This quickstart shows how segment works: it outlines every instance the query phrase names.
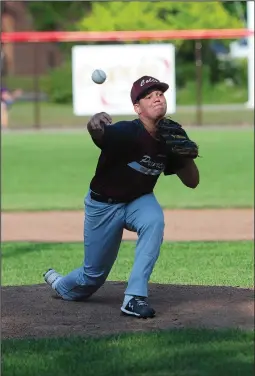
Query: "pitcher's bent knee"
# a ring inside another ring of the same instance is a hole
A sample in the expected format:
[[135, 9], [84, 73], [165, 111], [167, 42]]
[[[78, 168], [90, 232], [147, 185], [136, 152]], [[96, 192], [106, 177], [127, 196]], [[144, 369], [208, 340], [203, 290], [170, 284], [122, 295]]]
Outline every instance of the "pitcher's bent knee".
[[146, 218], [142, 227], [142, 229], [145, 229], [151, 231], [156, 232], [163, 235], [164, 231], [165, 224], [164, 220], [164, 216], [159, 214], [160, 215], [153, 215], [150, 217]]
[[82, 273], [76, 281], [76, 282], [72, 287], [72, 288], [60, 288], [56, 289], [56, 290], [59, 296], [60, 295], [63, 300], [76, 301], [85, 300], [87, 299], [97, 291], [104, 283], [106, 279], [105, 275], [100, 273], [99, 275], [88, 276], [86, 273]]
[[63, 300], [74, 301], [79, 301], [88, 299], [91, 296], [102, 286], [77, 286], [75, 287], [67, 293], [62, 295], [61, 297]]

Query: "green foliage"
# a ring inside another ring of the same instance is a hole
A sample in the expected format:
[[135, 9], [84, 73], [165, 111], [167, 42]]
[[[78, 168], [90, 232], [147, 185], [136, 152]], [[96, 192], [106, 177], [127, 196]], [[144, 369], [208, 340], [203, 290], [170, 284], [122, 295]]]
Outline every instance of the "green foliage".
[[246, 19], [247, 15], [246, 8], [247, 6], [246, 1], [240, 1], [234, 0], [236, 1], [223, 1], [223, 5], [226, 10], [232, 15], [239, 18], [239, 19], [243, 21], [243, 27], [247, 26], [246, 25]]
[[166, 30], [216, 28], [235, 28], [242, 27], [241, 21], [236, 17], [231, 15], [224, 7], [221, 2], [92, 2], [92, 12], [77, 24], [80, 30], [96, 31], [100, 30], [104, 31], [119, 30]]
[[70, 30], [74, 29], [74, 22], [78, 20], [90, 7], [90, 3], [85, 1], [86, 2], [74, 1], [27, 1], [26, 4], [30, 13], [33, 18], [34, 25], [36, 30], [43, 31], [66, 30]]
[[72, 71], [71, 62], [67, 61], [59, 67], [56, 68], [50, 71], [48, 75], [42, 82], [41, 88], [48, 96], [50, 101], [54, 103], [59, 103], [63, 104], [72, 102]]
[[180, 89], [185, 88], [188, 82], [194, 82], [196, 77], [196, 68], [194, 63], [187, 63], [185, 64], [176, 64], [175, 70], [176, 78], [176, 83], [177, 89]]
[[[32, 16], [36, 30], [68, 30], [79, 29], [81, 23], [75, 24], [80, 18], [85, 17], [82, 22], [83, 30], [126, 30], [136, 30], [165, 28], [175, 29], [177, 24], [177, 29], [184, 28], [194, 29], [202, 27], [208, 28], [225, 27], [240, 27], [244, 26], [244, 20], [246, 9], [246, 3], [241, 1], [209, 2], [203, 2], [199, 3], [191, 2], [174, 2], [170, 3], [153, 1], [149, 2], [112, 2], [62, 1], [27, 1], [26, 4]], [[235, 21], [240, 20], [239, 25]], [[141, 13], [144, 17], [139, 17]], [[130, 27], [134, 24], [134, 28]]]
[[247, 84], [248, 80], [248, 74], [247, 59], [235, 59], [228, 61], [228, 60], [221, 63], [221, 68], [224, 73], [223, 79], [228, 79], [232, 80], [234, 84], [239, 86], [239, 87]]
[[[210, 90], [214, 90], [214, 88], [217, 84], [221, 84], [227, 89], [228, 85], [235, 86], [236, 91], [246, 87], [248, 78], [247, 73], [247, 59], [233, 59], [219, 60], [214, 54], [210, 54], [211, 58], [210, 64], [203, 64], [202, 72], [203, 78], [203, 82], [204, 88]], [[190, 84], [195, 82], [196, 78], [196, 68], [194, 63], [186, 63], [180, 64], [176, 63], [176, 81], [177, 89], [181, 89], [185, 88]], [[234, 103], [235, 101], [232, 96], [229, 103]], [[207, 97], [207, 93], [205, 92], [205, 97]]]
[[[205, 74], [205, 78], [203, 79], [201, 91], [202, 93], [202, 102], [205, 103], [215, 104], [219, 103], [224, 104], [239, 104], [247, 102], [247, 89], [243, 86], [238, 86], [233, 83], [232, 79], [226, 79], [212, 86], [206, 77], [206, 71]], [[239, 111], [231, 109], [227, 112], [223, 110], [219, 107], [219, 111], [209, 110], [209, 112], [203, 109], [203, 125], [227, 124], [232, 125], [253, 124], [255, 120], [252, 120], [252, 113], [250, 110], [250, 121], [245, 120], [244, 114], [245, 112], [239, 109]], [[185, 84], [185, 88], [181, 88], [177, 89], [176, 96], [177, 103], [181, 103], [185, 105], [195, 104], [197, 100], [197, 94], [198, 86], [196, 82], [192, 81], [187, 81]], [[179, 111], [175, 115], [175, 117], [179, 118], [180, 123], [196, 125], [196, 109], [194, 108], [193, 115], [186, 113], [186, 118]]]

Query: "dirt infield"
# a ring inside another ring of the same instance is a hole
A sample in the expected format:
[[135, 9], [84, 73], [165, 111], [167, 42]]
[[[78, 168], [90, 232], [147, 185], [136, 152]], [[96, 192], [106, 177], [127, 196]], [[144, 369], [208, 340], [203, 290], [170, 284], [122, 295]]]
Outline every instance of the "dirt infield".
[[[171, 328], [190, 327], [223, 328], [223, 327], [249, 329], [254, 328], [254, 290], [235, 287], [183, 286], [150, 284], [150, 300], [157, 313], [156, 319], [148, 320], [138, 320], [120, 315], [120, 306], [122, 302], [125, 286], [124, 282], [107, 282], [93, 297], [86, 302], [66, 302], [54, 296], [50, 288], [45, 285], [2, 287], [2, 338], [41, 337], [77, 335], [91, 335], [96, 336], [110, 333], [129, 332]], [[165, 212], [165, 240], [177, 241], [208, 240], [250, 240], [254, 238], [254, 218], [253, 209], [239, 210], [230, 209], [228, 210], [173, 210]], [[51, 212], [33, 213], [2, 213], [2, 241], [28, 241], [51, 242], [83, 241], [83, 212]], [[123, 239], [136, 239], [136, 234], [126, 231]]]
[[[249, 240], [254, 238], [254, 209], [225, 209], [219, 210], [213, 209], [211, 210], [168, 210], [164, 211], [165, 219], [165, 240], [175, 241], [198, 240]], [[56, 211], [50, 212], [2, 213], [2, 241], [68, 242], [83, 241], [83, 211]], [[124, 239], [136, 239], [137, 237], [135, 233], [124, 231]]]

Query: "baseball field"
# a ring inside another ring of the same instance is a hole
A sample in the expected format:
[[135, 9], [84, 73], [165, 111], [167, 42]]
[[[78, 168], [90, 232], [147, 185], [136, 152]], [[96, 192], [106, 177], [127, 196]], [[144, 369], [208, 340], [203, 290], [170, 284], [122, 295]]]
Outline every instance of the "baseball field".
[[197, 189], [191, 190], [182, 186], [175, 176], [160, 178], [155, 192], [165, 211], [165, 238], [159, 259], [150, 282], [150, 299], [157, 312], [156, 319], [140, 320], [121, 316], [120, 311], [125, 285], [133, 262], [136, 234], [125, 232], [118, 258], [105, 285], [88, 302], [65, 302], [57, 298], [43, 282], [42, 272], [54, 266], [61, 274], [81, 265], [83, 258], [83, 199], [94, 172], [99, 151], [93, 144], [86, 131], [77, 130], [29, 132], [17, 131], [2, 133], [2, 338], [2, 371], [5, 376], [81, 375], [197, 376], [252, 376], [254, 366], [254, 226], [254, 130], [250, 127], [218, 127], [202, 129], [189, 128], [189, 134], [200, 145], [200, 157], [197, 161], [202, 181]]

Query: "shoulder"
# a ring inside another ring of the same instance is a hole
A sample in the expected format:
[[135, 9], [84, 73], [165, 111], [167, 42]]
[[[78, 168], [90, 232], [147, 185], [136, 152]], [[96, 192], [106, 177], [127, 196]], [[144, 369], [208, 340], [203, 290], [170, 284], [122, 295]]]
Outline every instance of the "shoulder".
[[120, 120], [120, 121], [113, 123], [113, 125], [120, 126], [131, 126], [133, 122], [133, 121], [124, 120]]
[[124, 121], [120, 122], [121, 124], [121, 126], [134, 135], [136, 135], [144, 132], [144, 128], [140, 120], [138, 119], [133, 119], [135, 120], [128, 121]]
[[105, 126], [102, 140], [101, 145], [102, 150], [112, 150], [110, 149], [115, 148], [121, 149], [130, 148], [132, 144], [136, 142], [137, 137], [140, 127], [139, 123], [134, 120], [129, 121], [127, 120], [122, 120]]
[[107, 125], [105, 128], [106, 133], [113, 134], [124, 134], [127, 136], [131, 136], [137, 135], [138, 132], [143, 129], [143, 128], [140, 123], [139, 120], [135, 119], [130, 121], [124, 120], [116, 122], [110, 125]]
[[118, 129], [127, 129], [127, 130], [132, 127], [132, 121], [128, 121], [122, 120], [117, 122], [116, 122], [110, 125], [108, 125], [109, 129], [110, 127], [114, 127]]
[[128, 121], [126, 120], [119, 121], [113, 124], [112, 126], [115, 126], [119, 128], [132, 129], [137, 129], [141, 128], [141, 127], [140, 123], [138, 119]]

